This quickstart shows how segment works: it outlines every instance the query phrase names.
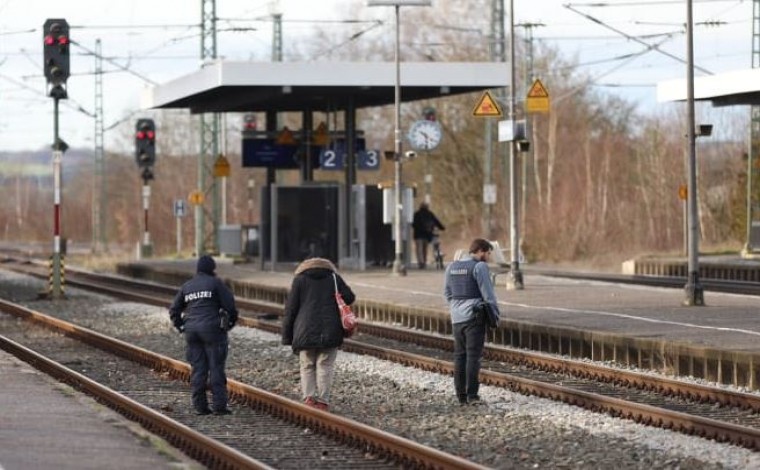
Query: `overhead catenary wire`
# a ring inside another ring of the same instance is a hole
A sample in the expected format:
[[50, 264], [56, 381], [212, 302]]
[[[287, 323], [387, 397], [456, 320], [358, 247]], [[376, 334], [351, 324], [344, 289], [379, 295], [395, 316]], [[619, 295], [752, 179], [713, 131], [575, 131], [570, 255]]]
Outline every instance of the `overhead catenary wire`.
[[[3, 74], [0, 74], [0, 78], [1, 78], [19, 87], [35, 94], [40, 95], [47, 97], [47, 95], [39, 90], [13, 78]], [[85, 109], [78, 103], [74, 99], [69, 98], [61, 101], [63, 105], [82, 113], [90, 117], [94, 117], [95, 115]]]
[[347, 39], [340, 43], [313, 56], [312, 60], [324, 56], [330, 55], [336, 50], [356, 40], [365, 34], [374, 29], [383, 25], [383, 22], [378, 20], [379, 21], [374, 21], [372, 25], [366, 28], [351, 35]]
[[[611, 30], [626, 37], [627, 38], [648, 47], [653, 46], [651, 49], [686, 65], [686, 60], [676, 55], [661, 49], [656, 45], [652, 45], [642, 40], [637, 37], [624, 32], [588, 14], [578, 10], [572, 7], [571, 4], [565, 4], [564, 7], [574, 12], [603, 27]], [[700, 66], [694, 65], [694, 68], [712, 76], [714, 73]]]
[[[122, 70], [135, 76], [152, 85], [158, 85], [157, 82], [131, 69], [127, 66], [125, 66], [110, 58], [101, 56], [103, 60], [113, 65]], [[71, 39], [71, 44], [75, 45], [85, 51], [92, 55], [96, 55], [98, 54], [94, 51]]]
[[594, 85], [594, 82], [618, 70], [631, 62], [637, 58], [649, 52], [653, 49], [664, 43], [671, 38], [669, 37], [662, 39], [658, 44], [651, 45], [647, 48], [636, 53], [627, 55], [624, 61], [608, 70], [594, 76], [585, 81], [580, 85], [571, 89], [564, 94], [556, 98], [555, 99], [555, 103], [560, 102], [576, 93], [580, 90], [590, 85]]

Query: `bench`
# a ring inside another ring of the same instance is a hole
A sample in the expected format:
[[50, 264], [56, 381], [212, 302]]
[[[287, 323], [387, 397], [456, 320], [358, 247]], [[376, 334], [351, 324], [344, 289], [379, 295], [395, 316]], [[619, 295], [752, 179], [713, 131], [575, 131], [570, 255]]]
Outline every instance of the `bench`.
[[[499, 242], [488, 240], [492, 247], [492, 254], [488, 264], [491, 280], [493, 285], [496, 285], [496, 280], [499, 275], [510, 273], [510, 263], [505, 255], [509, 254], [511, 250], [505, 249], [500, 247]], [[464, 260], [469, 257], [469, 253], [467, 249], [460, 249], [455, 252], [454, 260]]]

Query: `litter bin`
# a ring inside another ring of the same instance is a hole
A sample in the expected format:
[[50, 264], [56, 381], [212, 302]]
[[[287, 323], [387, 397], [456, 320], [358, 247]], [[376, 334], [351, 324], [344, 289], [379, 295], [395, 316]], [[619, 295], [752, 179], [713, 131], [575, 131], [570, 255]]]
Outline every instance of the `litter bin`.
[[259, 256], [259, 245], [260, 241], [259, 234], [259, 225], [244, 225], [242, 229], [242, 233], [244, 242], [244, 254], [249, 257]]

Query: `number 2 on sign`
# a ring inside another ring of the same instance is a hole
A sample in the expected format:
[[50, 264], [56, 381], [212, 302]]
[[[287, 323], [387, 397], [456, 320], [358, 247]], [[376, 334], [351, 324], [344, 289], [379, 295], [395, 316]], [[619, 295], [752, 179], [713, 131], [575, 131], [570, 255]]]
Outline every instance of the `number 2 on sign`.
[[322, 152], [320, 156], [320, 163], [323, 170], [340, 170], [344, 168], [343, 161], [343, 155], [338, 154], [335, 150], [330, 149]]

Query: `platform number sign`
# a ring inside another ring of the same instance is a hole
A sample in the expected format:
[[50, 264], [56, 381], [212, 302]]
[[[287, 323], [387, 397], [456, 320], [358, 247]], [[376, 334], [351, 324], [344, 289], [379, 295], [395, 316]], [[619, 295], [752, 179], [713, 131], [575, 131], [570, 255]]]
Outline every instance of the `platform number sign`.
[[378, 150], [363, 150], [358, 152], [358, 168], [362, 170], [378, 170], [380, 166], [380, 160], [379, 156], [380, 154]]
[[320, 154], [320, 163], [321, 169], [330, 171], [331, 170], [340, 170], [344, 169], [345, 165], [345, 161], [346, 153], [343, 151], [337, 151], [333, 149], [324, 149]]
[[[333, 145], [320, 151], [319, 157], [320, 169], [328, 171], [334, 170], [336, 171], [345, 169], [348, 163], [348, 155], [346, 149], [345, 141], [335, 141]], [[380, 166], [380, 152], [377, 150], [366, 150], [364, 140], [358, 139], [356, 145], [356, 151], [355, 155], [356, 167], [360, 170], [378, 170]]]

